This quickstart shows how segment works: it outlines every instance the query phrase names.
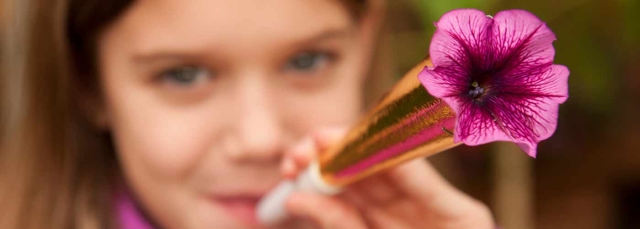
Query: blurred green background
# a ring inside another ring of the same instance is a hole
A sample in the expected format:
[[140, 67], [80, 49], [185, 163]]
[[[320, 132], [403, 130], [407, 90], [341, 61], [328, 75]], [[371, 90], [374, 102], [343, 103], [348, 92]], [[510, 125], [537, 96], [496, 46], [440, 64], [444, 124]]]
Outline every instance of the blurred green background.
[[453, 184], [488, 204], [496, 214], [498, 223], [509, 229], [640, 229], [640, 29], [640, 0], [515, 0], [415, 0], [410, 1], [389, 1], [388, 29], [392, 30], [386, 38], [395, 68], [393, 73], [401, 76], [427, 54], [429, 42], [435, 29], [433, 23], [447, 11], [458, 8], [476, 8], [493, 15], [501, 10], [519, 8], [532, 12], [545, 21], [557, 35], [555, 63], [565, 65], [570, 69], [570, 98], [561, 106], [558, 128], [554, 136], [540, 144], [537, 159], [529, 158], [510, 145], [497, 143], [475, 148], [459, 147], [450, 152], [429, 158]]

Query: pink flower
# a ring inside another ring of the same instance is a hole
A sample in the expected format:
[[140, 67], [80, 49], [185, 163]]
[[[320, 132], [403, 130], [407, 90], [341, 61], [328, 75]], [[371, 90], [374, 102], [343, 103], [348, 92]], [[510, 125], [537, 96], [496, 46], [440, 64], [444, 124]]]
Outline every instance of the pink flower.
[[568, 82], [569, 71], [565, 66], [552, 64], [555, 53], [552, 43], [555, 39], [554, 33], [536, 16], [524, 10], [509, 10], [500, 12], [493, 17], [485, 15], [482, 11], [470, 9], [453, 10], [445, 15], [436, 24], [437, 29], [432, 40], [430, 51], [433, 67], [425, 67], [418, 77], [425, 88], [434, 96], [442, 99], [452, 108], [457, 115], [453, 140], [470, 145], [478, 145], [495, 141], [513, 141], [530, 156], [535, 157], [538, 142], [550, 137], [556, 129], [559, 105], [568, 99]]

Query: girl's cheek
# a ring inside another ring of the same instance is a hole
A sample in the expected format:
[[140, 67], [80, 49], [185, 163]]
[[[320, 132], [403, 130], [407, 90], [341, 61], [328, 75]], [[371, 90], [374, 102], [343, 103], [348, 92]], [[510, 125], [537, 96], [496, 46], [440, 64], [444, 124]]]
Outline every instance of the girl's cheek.
[[152, 174], [164, 179], [178, 179], [187, 177], [190, 169], [196, 167], [199, 160], [215, 149], [216, 124], [210, 113], [203, 111], [190, 111], [183, 108], [170, 108], [162, 105], [158, 106], [132, 110], [123, 114], [123, 122], [114, 126], [118, 129], [114, 131], [119, 154], [129, 166], [140, 166], [140, 169], [145, 169], [147, 173]]

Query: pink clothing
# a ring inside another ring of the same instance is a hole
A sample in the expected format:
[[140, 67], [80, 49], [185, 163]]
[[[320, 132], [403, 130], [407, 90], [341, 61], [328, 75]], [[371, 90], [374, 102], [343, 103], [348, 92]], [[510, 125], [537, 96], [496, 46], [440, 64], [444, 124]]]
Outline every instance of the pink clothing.
[[126, 191], [120, 191], [115, 197], [115, 203], [114, 208], [117, 218], [118, 228], [123, 229], [155, 229], [152, 225], [145, 217], [139, 209], [136, 204], [131, 195]]

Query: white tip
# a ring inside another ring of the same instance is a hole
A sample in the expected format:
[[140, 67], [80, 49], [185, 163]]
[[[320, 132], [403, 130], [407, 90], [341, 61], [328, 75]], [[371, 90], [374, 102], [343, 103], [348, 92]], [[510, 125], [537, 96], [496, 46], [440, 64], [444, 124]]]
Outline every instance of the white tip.
[[277, 223], [285, 219], [288, 215], [288, 214], [285, 208], [285, 202], [290, 194], [294, 191], [296, 186], [294, 182], [290, 181], [283, 181], [275, 188], [266, 195], [259, 203], [257, 207], [257, 217], [260, 222], [266, 225], [272, 225]]
[[319, 193], [327, 195], [333, 195], [339, 193], [342, 189], [325, 183], [322, 179], [319, 168], [318, 163], [314, 161], [310, 165], [310, 166], [297, 177], [296, 181], [283, 181], [271, 191], [259, 202], [256, 210], [257, 218], [263, 225], [274, 225], [284, 220], [289, 216], [287, 211], [285, 208], [285, 203], [289, 196], [295, 191], [301, 191], [315, 193]]

